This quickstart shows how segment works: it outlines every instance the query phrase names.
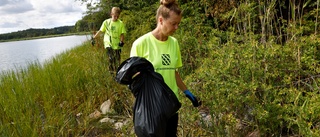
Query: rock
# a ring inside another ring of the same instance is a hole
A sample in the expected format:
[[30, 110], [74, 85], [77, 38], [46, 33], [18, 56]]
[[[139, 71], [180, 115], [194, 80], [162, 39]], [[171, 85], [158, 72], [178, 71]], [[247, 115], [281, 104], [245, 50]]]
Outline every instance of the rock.
[[106, 114], [110, 112], [111, 102], [112, 101], [109, 100], [105, 101], [100, 107], [100, 111], [101, 109], [102, 114]]
[[125, 123], [119, 122], [118, 122], [114, 124], [115, 129], [121, 129], [124, 124]]
[[107, 117], [102, 119], [99, 121], [102, 123], [114, 123], [115, 121], [115, 120]]
[[79, 113], [75, 115], [78, 117], [82, 116], [82, 113]]
[[199, 114], [201, 117], [203, 124], [204, 124], [209, 127], [213, 126], [212, 125], [212, 116], [210, 114], [210, 109], [207, 107], [203, 107], [203, 106], [199, 108]]
[[94, 110], [96, 111], [92, 113], [89, 115], [89, 118], [93, 118], [96, 119], [100, 117], [101, 115], [101, 114], [98, 110]]

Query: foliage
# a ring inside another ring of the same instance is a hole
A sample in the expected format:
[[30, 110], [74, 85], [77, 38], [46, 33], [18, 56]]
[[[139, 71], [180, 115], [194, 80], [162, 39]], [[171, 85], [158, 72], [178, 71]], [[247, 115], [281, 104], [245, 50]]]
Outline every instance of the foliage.
[[62, 34], [70, 33], [75, 32], [74, 27], [75, 26], [63, 26], [61, 27], [57, 27], [50, 29], [39, 29], [31, 28], [26, 30], [15, 32], [8, 33], [4, 34], [0, 34], [0, 40], [9, 40], [16, 39], [29, 38], [43, 36], [53, 35]]
[[[128, 25], [127, 28], [128, 32], [130, 32], [138, 29], [132, 29], [132, 26], [139, 27], [141, 26], [137, 25], [138, 24], [139, 24], [143, 26], [147, 25], [151, 22], [147, 22], [145, 21], [150, 21], [149, 18], [151, 17], [149, 11], [150, 13], [151, 10], [153, 15], [155, 10], [153, 5], [159, 1], [153, 0], [146, 1], [142, 0], [113, 0], [99, 1], [95, 3], [91, 1], [82, 0], [82, 2], [87, 3], [88, 10], [86, 15], [80, 20], [75, 25], [78, 31], [92, 31], [94, 32], [98, 30], [104, 20], [111, 17], [110, 14], [112, 7], [119, 7], [122, 11], [121, 15], [120, 16], [120, 20], [124, 21], [124, 23]], [[137, 16], [139, 15], [144, 15], [142, 16]], [[148, 11], [147, 13], [145, 12]]]
[[[204, 101], [204, 107], [208, 107], [213, 120], [212, 127], [204, 125], [205, 130], [199, 129], [197, 124], [187, 124], [197, 131], [191, 133], [197, 135], [206, 135], [213, 134], [217, 136], [245, 136], [256, 133], [262, 136], [319, 136], [319, 116], [318, 107], [319, 103], [315, 100], [319, 98], [319, 55], [318, 36], [311, 35], [315, 20], [308, 20], [303, 16], [314, 16], [317, 11], [310, 3], [283, 3], [283, 5], [277, 5], [276, 1], [263, 1], [267, 3], [260, 3], [256, 1], [236, 2], [235, 7], [213, 16], [212, 14], [228, 8], [218, 2], [202, 3], [207, 7], [197, 8], [198, 4], [184, 5], [188, 14], [183, 21], [177, 35], [184, 47], [183, 51], [187, 68], [196, 71], [187, 77], [188, 86]], [[197, 113], [190, 109], [184, 109], [188, 113], [184, 113], [182, 123], [189, 123], [195, 120], [202, 120], [198, 115], [185, 115]], [[295, 6], [300, 7], [301, 10], [293, 11], [279, 22], [277, 15], [277, 6], [283, 8], [282, 13]], [[213, 9], [211, 16], [204, 17], [203, 9]], [[221, 27], [222, 19], [226, 19], [228, 24], [226, 28]], [[300, 13], [304, 10], [315, 11], [313, 15]], [[213, 28], [205, 29], [209, 25], [218, 27], [219, 31]], [[188, 7], [198, 14], [193, 14], [189, 11]], [[288, 22], [292, 18], [296, 19]]]
[[[320, 113], [319, 94], [320, 70], [319, 62], [320, 58], [318, 13], [319, 1], [305, 0], [288, 1], [264, 0], [202, 0], [198, 1], [188, 0], [178, 0], [183, 11], [183, 18], [179, 28], [174, 36], [179, 40], [184, 66], [180, 71], [184, 78], [190, 90], [203, 101], [203, 106], [197, 109], [193, 108], [190, 102], [185, 98], [180, 98], [183, 105], [180, 111], [179, 136], [249, 136], [254, 134], [258, 136], [320, 136]], [[84, 117], [76, 117], [75, 115], [80, 112], [87, 115], [107, 98], [111, 98], [116, 105], [117, 115], [123, 115], [131, 117], [131, 107], [133, 99], [127, 88], [115, 84], [106, 70], [105, 54], [99, 50], [88, 49], [88, 44], [73, 52], [67, 53], [62, 57], [53, 60], [53, 66], [45, 65], [43, 70], [40, 66], [32, 66], [20, 74], [12, 73], [7, 73], [1, 81], [0, 87], [5, 90], [1, 97], [0, 121], [3, 126], [0, 133], [4, 136], [14, 135], [77, 136], [103, 135], [109, 132], [130, 136], [129, 131], [113, 131], [109, 126], [95, 124], [98, 122]], [[118, 6], [123, 9], [120, 19], [125, 22], [127, 29], [126, 40], [122, 58], [129, 57], [130, 46], [135, 39], [156, 27], [155, 12], [158, 6], [158, 1], [120, 1], [106, 0], [97, 5], [89, 4], [92, 10], [80, 22], [78, 28], [85, 31], [94, 29], [90, 23], [99, 26], [104, 19], [108, 17], [111, 6]], [[206, 109], [212, 119], [206, 124], [199, 113]], [[68, 109], [61, 109], [60, 105]], [[34, 108], [32, 112], [29, 108]], [[31, 91], [39, 91], [35, 93]]]
[[[116, 83], [113, 79], [107, 68], [108, 64], [104, 50], [94, 48], [88, 43], [64, 53], [63, 53], [42, 65], [35, 62], [29, 65], [27, 69], [15, 72], [6, 72], [1, 74], [0, 85], [1, 90], [0, 105], [0, 124], [2, 125], [0, 129], [0, 136], [96, 136], [102, 134], [118, 133], [108, 125], [102, 125], [95, 119], [88, 117], [94, 110], [99, 108], [101, 103], [108, 99], [112, 100], [112, 102], [119, 102], [119, 96], [132, 96], [126, 87], [117, 85], [113, 87]], [[126, 108], [124, 109], [115, 109], [115, 115], [126, 115], [130, 106], [124, 104], [131, 104], [133, 103], [128, 99], [126, 103], [122, 99], [122, 103], [114, 104], [115, 108]]]

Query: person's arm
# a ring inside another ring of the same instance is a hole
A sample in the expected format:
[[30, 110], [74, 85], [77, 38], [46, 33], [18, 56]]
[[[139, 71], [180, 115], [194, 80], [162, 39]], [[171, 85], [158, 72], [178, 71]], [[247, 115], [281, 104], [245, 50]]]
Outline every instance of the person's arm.
[[179, 87], [179, 89], [183, 91], [187, 98], [188, 97], [190, 99], [194, 107], [197, 107], [201, 105], [201, 101], [197, 101], [199, 100], [189, 91], [184, 83], [181, 78], [179, 73], [177, 72], [179, 71], [175, 71], [176, 82], [178, 87]]
[[100, 35], [101, 31], [100, 30], [92, 37], [95, 38]]
[[184, 91], [188, 89], [187, 88], [186, 86], [182, 80], [178, 71], [175, 71], [175, 74], [177, 85], [178, 86], [180, 90]]
[[123, 47], [124, 43], [123, 40], [124, 42], [124, 36], [123, 32], [120, 36], [120, 40], [119, 45], [121, 47]]
[[120, 41], [123, 42], [124, 42], [124, 34], [121, 34], [120, 37]]

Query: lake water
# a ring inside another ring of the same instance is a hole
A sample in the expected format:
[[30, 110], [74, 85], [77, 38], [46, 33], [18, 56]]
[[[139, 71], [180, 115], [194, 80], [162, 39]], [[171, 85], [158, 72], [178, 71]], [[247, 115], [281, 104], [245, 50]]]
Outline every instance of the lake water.
[[8, 42], [4, 42], [0, 43], [0, 72], [11, 70], [14, 70], [22, 68], [26, 68], [28, 64], [36, 62], [42, 63], [63, 52], [80, 45], [89, 39], [89, 36], [85, 35], [74, 35], [72, 36], [68, 36], [48, 38], [30, 40], [18, 41]]

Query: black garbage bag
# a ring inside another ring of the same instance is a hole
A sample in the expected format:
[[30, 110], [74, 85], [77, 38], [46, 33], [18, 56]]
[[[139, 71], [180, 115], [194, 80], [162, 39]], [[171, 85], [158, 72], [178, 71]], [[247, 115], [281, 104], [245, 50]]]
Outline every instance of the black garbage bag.
[[138, 57], [132, 57], [127, 59], [121, 63], [117, 70], [116, 79], [117, 82], [121, 84], [128, 85], [132, 83], [132, 77], [138, 72], [142, 71], [146, 70], [145, 71], [149, 70], [150, 71], [154, 71], [154, 67], [153, 66], [149, 61], [144, 58]]
[[[133, 120], [135, 132], [138, 137], [164, 137], [165, 135], [167, 122], [169, 118], [177, 112], [180, 108], [181, 104], [173, 92], [165, 83], [162, 76], [158, 73], [154, 71], [152, 64], [144, 58], [136, 57], [132, 57], [123, 62], [118, 69], [116, 80], [120, 83], [130, 83], [130, 88], [135, 97], [135, 103], [133, 108], [134, 114]], [[141, 73], [132, 79], [132, 76], [137, 72]], [[131, 70], [133, 72], [127, 72]], [[126, 69], [127, 71], [123, 71]], [[127, 74], [128, 76], [124, 75]]]

